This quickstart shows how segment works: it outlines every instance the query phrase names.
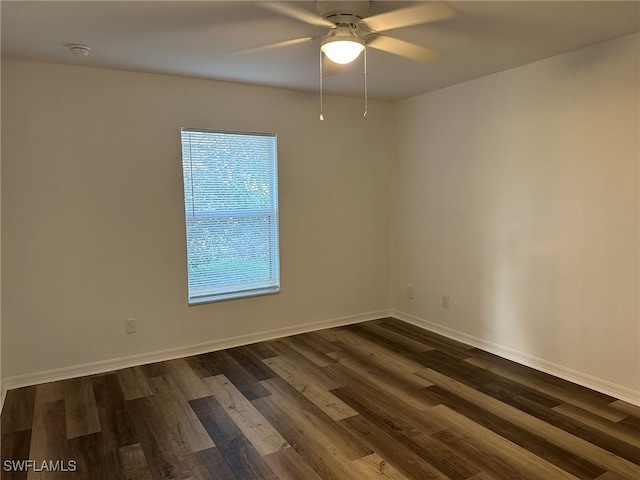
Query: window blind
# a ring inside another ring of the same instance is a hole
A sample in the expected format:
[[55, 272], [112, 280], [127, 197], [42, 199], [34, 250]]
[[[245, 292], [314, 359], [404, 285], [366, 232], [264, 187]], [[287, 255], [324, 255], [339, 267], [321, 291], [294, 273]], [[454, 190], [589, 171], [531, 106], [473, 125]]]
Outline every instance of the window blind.
[[189, 303], [196, 303], [278, 292], [280, 288], [279, 271], [277, 174], [277, 143], [275, 134], [215, 131], [183, 128], [181, 132], [186, 228]]

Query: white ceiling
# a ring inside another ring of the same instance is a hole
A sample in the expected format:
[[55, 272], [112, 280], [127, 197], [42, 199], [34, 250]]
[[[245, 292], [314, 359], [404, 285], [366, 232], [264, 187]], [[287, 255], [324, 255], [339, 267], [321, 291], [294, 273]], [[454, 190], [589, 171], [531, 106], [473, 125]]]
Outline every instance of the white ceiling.
[[[255, 6], [257, 2], [171, 1], [1, 1], [1, 44], [3, 57], [206, 78], [317, 92], [319, 84], [319, 43], [312, 42], [271, 50], [239, 55], [235, 53], [257, 46], [300, 37], [325, 34], [324, 30]], [[636, 1], [449, 1], [449, 5], [457, 12], [457, 18], [385, 32], [389, 35], [436, 49], [446, 55], [437, 63], [425, 65], [368, 48], [368, 85], [370, 99], [397, 100], [521, 65], [589, 45], [640, 31], [640, 2]], [[361, 59], [324, 81], [325, 93], [349, 96], [363, 96], [363, 64]], [[373, 0], [369, 14], [376, 14], [409, 5], [416, 2]], [[89, 44], [93, 50], [89, 57], [73, 56], [65, 46], [70, 43]], [[315, 1], [294, 2], [303, 8], [315, 13]]]

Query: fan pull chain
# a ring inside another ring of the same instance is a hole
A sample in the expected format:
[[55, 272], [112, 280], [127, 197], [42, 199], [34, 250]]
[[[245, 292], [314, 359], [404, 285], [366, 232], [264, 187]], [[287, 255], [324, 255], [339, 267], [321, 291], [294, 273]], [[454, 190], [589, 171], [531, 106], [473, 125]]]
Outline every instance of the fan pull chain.
[[364, 52], [364, 106], [364, 112], [363, 116], [367, 118], [368, 108], [368, 98], [367, 75], [367, 49], [365, 45]]
[[323, 108], [323, 55], [322, 50], [318, 49], [320, 53], [320, 113], [319, 117], [320, 121], [324, 121]]

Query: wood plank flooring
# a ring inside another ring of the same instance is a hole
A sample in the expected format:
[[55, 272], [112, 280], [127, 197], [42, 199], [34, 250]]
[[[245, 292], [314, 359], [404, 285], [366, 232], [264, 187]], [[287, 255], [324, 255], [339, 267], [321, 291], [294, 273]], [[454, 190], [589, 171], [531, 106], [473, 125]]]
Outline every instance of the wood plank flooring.
[[640, 408], [393, 319], [388, 318], [97, 375], [9, 391], [2, 415], [2, 479], [126, 480], [167, 479], [216, 480], [426, 480], [554, 479], [640, 480]]

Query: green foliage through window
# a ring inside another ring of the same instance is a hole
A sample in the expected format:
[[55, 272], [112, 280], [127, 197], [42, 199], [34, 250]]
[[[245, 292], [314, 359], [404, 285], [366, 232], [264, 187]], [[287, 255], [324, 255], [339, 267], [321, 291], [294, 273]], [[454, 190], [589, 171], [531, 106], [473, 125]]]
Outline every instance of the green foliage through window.
[[183, 128], [181, 134], [184, 187], [188, 273], [189, 301], [195, 303], [269, 293], [279, 292], [278, 217], [277, 192], [277, 158], [276, 135], [266, 134], [200, 130]]

